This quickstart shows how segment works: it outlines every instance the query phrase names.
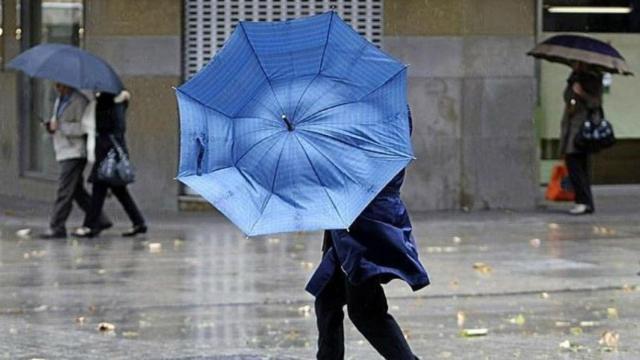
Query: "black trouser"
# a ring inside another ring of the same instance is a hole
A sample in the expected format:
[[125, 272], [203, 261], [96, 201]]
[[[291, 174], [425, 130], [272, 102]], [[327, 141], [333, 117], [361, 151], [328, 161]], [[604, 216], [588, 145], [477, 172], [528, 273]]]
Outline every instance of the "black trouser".
[[[84, 187], [83, 173], [87, 160], [82, 158], [64, 160], [59, 162], [61, 169], [59, 178], [57, 194], [50, 222], [50, 227], [53, 232], [66, 232], [65, 224], [72, 210], [72, 203], [74, 200], [85, 213], [89, 212], [91, 199]], [[99, 211], [96, 216], [99, 223], [106, 223], [110, 221]]]
[[575, 200], [576, 204], [582, 204], [587, 205], [590, 209], [595, 210], [593, 200], [591, 189], [591, 172], [590, 155], [585, 153], [577, 153], [575, 154], [567, 154], [565, 160], [568, 170], [570, 179], [576, 195]]
[[104, 204], [108, 189], [111, 189], [111, 191], [121, 204], [134, 226], [140, 225], [144, 225], [145, 221], [135, 202], [128, 191], [126, 186], [111, 186], [105, 183], [99, 182], [94, 182], [93, 186], [91, 202], [91, 207], [87, 214], [83, 225], [96, 230], [99, 226], [99, 215], [102, 210]]
[[336, 268], [333, 276], [328, 284], [316, 298], [315, 305], [319, 335], [317, 359], [344, 359], [343, 307], [346, 303], [349, 317], [358, 330], [385, 359], [401, 360], [406, 359], [416, 359], [404, 337], [400, 328], [392, 316], [388, 312], [386, 297], [382, 287], [376, 279], [371, 279], [360, 285], [354, 286], [347, 280], [340, 268]]

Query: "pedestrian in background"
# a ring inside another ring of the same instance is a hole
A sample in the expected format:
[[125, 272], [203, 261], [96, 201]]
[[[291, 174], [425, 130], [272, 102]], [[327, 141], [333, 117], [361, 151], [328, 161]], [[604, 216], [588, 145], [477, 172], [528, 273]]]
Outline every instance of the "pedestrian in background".
[[[317, 359], [344, 360], [343, 308], [346, 304], [349, 317], [358, 330], [385, 359], [404, 360], [418, 359], [412, 352], [399, 325], [389, 313], [387, 301], [382, 284], [396, 278], [406, 281], [414, 291], [429, 285], [429, 278], [418, 258], [418, 253], [408, 213], [400, 196], [400, 188], [404, 179], [405, 169], [393, 178], [356, 219], [348, 230], [328, 230], [324, 232], [323, 259], [307, 285], [307, 290], [316, 297], [315, 307], [319, 337]], [[409, 112], [409, 121], [411, 125], [411, 116]]]
[[126, 122], [126, 112], [129, 103], [130, 95], [127, 91], [123, 91], [119, 94], [101, 93], [96, 96], [97, 101], [96, 108], [96, 130], [95, 163], [92, 169], [89, 180], [93, 185], [91, 205], [84, 221], [83, 226], [75, 231], [74, 235], [80, 237], [96, 237], [103, 229], [100, 225], [100, 215], [109, 189], [120, 202], [132, 223], [132, 228], [121, 234], [126, 237], [142, 234], [147, 232], [146, 222], [135, 202], [128, 190], [126, 185], [115, 185], [101, 180], [97, 175], [99, 166], [116, 146], [128, 153], [125, 140]]
[[[72, 204], [74, 200], [86, 214], [90, 209], [90, 196], [84, 188], [83, 172], [87, 162], [86, 134], [82, 124], [82, 118], [89, 100], [76, 89], [56, 82], [55, 86], [58, 96], [54, 104], [52, 119], [44, 124], [48, 132], [52, 135], [56, 160], [60, 165], [60, 171], [57, 194], [49, 226], [49, 231], [41, 234], [41, 238], [64, 238], [67, 234], [65, 225], [72, 209]], [[109, 228], [113, 224], [99, 211], [96, 215], [96, 228], [103, 229]]]
[[596, 124], [600, 122], [602, 116], [601, 112], [603, 88], [602, 81], [602, 73], [586, 63], [577, 61], [572, 65], [573, 71], [567, 81], [567, 86], [564, 92], [565, 109], [561, 123], [560, 152], [565, 161], [569, 173], [569, 177], [575, 193], [575, 205], [569, 212], [574, 215], [580, 215], [594, 212], [595, 208], [591, 188], [591, 157], [589, 153], [576, 147], [575, 140], [583, 124], [587, 119], [591, 119]]

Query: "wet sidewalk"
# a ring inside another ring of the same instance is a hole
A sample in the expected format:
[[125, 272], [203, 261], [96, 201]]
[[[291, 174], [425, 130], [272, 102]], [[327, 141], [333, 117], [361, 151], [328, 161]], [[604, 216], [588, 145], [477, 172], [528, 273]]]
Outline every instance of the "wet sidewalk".
[[[150, 214], [151, 232], [145, 238], [126, 239], [119, 236], [125, 222], [96, 239], [39, 240], [28, 236], [17, 236], [18, 229], [32, 229], [32, 234], [45, 230], [48, 204], [30, 203], [0, 197], [0, 359], [313, 359], [316, 333], [312, 297], [304, 292], [304, 286], [320, 256], [321, 234], [296, 234], [246, 238], [224, 219], [211, 213]], [[414, 214], [413, 219], [421, 256], [434, 284], [416, 293], [397, 280], [386, 287], [391, 313], [397, 318], [416, 354], [423, 359], [640, 359], [640, 263], [640, 188], [597, 188], [598, 214], [577, 218], [560, 213], [567, 205], [550, 204], [546, 209], [530, 212], [495, 211], [470, 213], [452, 212]], [[347, 359], [378, 359], [376, 354], [346, 319]], [[475, 337], [461, 336], [465, 329], [486, 329], [486, 335]], [[75, 216], [69, 225], [77, 225], [80, 219]]]

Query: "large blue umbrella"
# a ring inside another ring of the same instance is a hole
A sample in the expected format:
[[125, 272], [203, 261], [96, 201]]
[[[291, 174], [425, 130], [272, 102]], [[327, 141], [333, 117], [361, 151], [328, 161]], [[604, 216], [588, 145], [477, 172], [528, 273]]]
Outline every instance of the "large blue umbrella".
[[8, 63], [8, 67], [22, 71], [30, 76], [48, 79], [79, 89], [84, 89], [99, 92], [119, 93], [123, 88], [122, 82], [110, 65], [100, 58], [77, 47], [63, 44], [48, 43], [38, 45], [22, 53]]
[[178, 179], [202, 195], [248, 235], [282, 232], [348, 228], [358, 215], [386, 184], [413, 159], [409, 130], [406, 90], [406, 66], [387, 55], [358, 34], [333, 12], [301, 19], [283, 22], [241, 22], [223, 47], [206, 67], [177, 89], [181, 129], [181, 152]]
[[623, 56], [611, 45], [595, 38], [579, 35], [555, 35], [538, 44], [530, 51], [526, 54], [553, 62], [555, 62], [571, 65], [574, 61], [579, 61], [590, 64], [604, 72], [615, 73], [626, 75], [633, 75]]

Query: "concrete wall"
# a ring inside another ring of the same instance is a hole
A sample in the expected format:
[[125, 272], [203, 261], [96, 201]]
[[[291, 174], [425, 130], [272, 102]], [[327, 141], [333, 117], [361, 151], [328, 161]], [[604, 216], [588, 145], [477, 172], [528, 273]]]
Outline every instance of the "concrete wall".
[[[138, 180], [131, 188], [141, 207], [148, 209], [177, 209], [178, 183], [174, 180], [177, 163], [178, 147], [177, 108], [172, 86], [177, 86], [181, 80], [182, 1], [170, 0], [85, 0], [85, 48], [109, 61], [121, 76], [125, 85], [133, 93], [128, 115], [128, 128], [127, 137], [132, 159], [138, 170]], [[20, 149], [17, 104], [17, 75], [13, 72], [0, 72], [0, 183], [0, 193], [43, 200], [53, 200], [57, 182], [50, 180], [20, 177], [19, 159]], [[13, 36], [4, 36], [6, 57], [10, 59], [18, 53], [19, 45]], [[15, 27], [14, 10], [5, 12], [5, 27], [6, 35], [12, 34]], [[5, 9], [15, 9], [15, 0], [5, 0]]]
[[411, 165], [404, 191], [405, 200], [410, 208], [417, 211], [439, 209], [533, 208], [538, 196], [537, 181], [537, 157], [533, 119], [535, 100], [534, 62], [524, 54], [534, 45], [535, 21], [535, 0], [529, 0], [404, 0], [385, 2], [384, 49], [409, 64], [409, 94], [414, 120], [414, 144], [417, 160]]

